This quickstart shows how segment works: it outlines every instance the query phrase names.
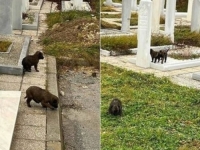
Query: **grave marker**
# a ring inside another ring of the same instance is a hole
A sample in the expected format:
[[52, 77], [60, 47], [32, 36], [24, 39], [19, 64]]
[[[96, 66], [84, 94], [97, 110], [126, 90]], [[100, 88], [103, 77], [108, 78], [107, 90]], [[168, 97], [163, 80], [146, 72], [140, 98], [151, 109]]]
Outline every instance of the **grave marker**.
[[122, 0], [122, 24], [121, 31], [124, 32], [129, 32], [130, 28], [130, 24], [131, 12], [131, 0]]
[[192, 14], [191, 23], [191, 31], [194, 31], [198, 33], [200, 32], [200, 0], [193, 0]]

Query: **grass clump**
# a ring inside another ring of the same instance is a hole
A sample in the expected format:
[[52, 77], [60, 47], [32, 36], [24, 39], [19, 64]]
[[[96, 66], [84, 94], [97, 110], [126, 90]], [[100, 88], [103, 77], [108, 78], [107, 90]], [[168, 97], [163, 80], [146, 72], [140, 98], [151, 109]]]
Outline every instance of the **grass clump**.
[[152, 35], [151, 38], [151, 46], [155, 46], [170, 45], [172, 43], [170, 39], [170, 38], [160, 34], [155, 34], [157, 35]]
[[130, 52], [129, 48], [136, 48], [137, 46], [137, 35], [134, 35], [130, 36], [114, 36], [110, 37], [106, 36], [105, 37], [101, 37], [101, 48], [106, 50], [113, 51], [125, 54], [129, 54]]
[[13, 42], [7, 41], [0, 41], [0, 52], [7, 52], [7, 51], [9, 47], [12, 43]]
[[[101, 150], [114, 149], [124, 149], [152, 150], [150, 149], [157, 150], [171, 149], [173, 150], [185, 147], [192, 146], [194, 148], [198, 149], [199, 144], [194, 145], [195, 141], [199, 143], [200, 135], [200, 121], [199, 106], [200, 102], [199, 100], [200, 94], [199, 90], [181, 86], [174, 84], [166, 78], [158, 78], [151, 74], [141, 74], [125, 70], [109, 65], [102, 63], [101, 66]], [[116, 97], [122, 101], [123, 107], [123, 115], [119, 117], [112, 116], [107, 113], [110, 101]]]

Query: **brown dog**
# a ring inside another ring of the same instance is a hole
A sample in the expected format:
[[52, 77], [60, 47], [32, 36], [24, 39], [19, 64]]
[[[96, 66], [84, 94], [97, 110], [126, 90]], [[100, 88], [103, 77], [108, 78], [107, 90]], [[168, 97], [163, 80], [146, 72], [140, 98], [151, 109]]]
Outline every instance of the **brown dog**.
[[46, 108], [48, 107], [52, 109], [56, 108], [58, 107], [58, 103], [59, 101], [58, 97], [52, 94], [48, 91], [36, 86], [30, 86], [26, 91], [26, 96], [23, 98], [27, 98], [26, 103], [27, 101], [27, 106], [30, 107], [31, 107], [30, 103], [32, 99], [33, 100], [37, 103], [40, 103], [41, 101], [42, 106]]
[[39, 51], [38, 51], [33, 55], [29, 55], [23, 58], [22, 63], [24, 71], [25, 72], [26, 71], [31, 72], [31, 66], [34, 66], [35, 69], [38, 73], [39, 71], [37, 68], [39, 60], [40, 59], [44, 59], [43, 53]]
[[120, 100], [116, 98], [112, 100], [109, 107], [109, 113], [116, 116], [117, 115], [121, 115], [122, 113], [122, 104]]

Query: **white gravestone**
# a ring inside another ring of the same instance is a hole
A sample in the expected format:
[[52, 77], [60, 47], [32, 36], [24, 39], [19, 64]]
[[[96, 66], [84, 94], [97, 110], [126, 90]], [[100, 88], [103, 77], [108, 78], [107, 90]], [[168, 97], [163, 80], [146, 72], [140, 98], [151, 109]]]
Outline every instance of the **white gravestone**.
[[193, 0], [188, 0], [188, 4], [187, 15], [187, 21], [191, 21], [192, 11]]
[[137, 35], [138, 43], [138, 47], [136, 59], [136, 65], [145, 68], [149, 68], [150, 66], [151, 61], [150, 60], [150, 51], [151, 33], [151, 27], [152, 9], [152, 4], [151, 0], [142, 0], [140, 1], [139, 10], [138, 31]]
[[200, 0], [193, 0], [192, 14], [191, 23], [191, 31], [194, 31], [198, 33], [200, 32]]
[[76, 10], [81, 10], [83, 4], [83, 0], [73, 0], [73, 5]]
[[158, 12], [161, 12], [162, 1], [160, 0], [153, 0], [152, 3], [152, 33], [159, 33], [160, 27], [160, 15], [162, 15]]
[[122, 0], [122, 24], [121, 31], [124, 32], [129, 32], [130, 30], [130, 25], [131, 11], [131, 0]]
[[113, 3], [112, 0], [107, 0], [103, 3], [108, 6], [112, 6]]
[[138, 10], [137, 9], [137, 0], [132, 0], [131, 5], [131, 9], [134, 11]]
[[13, 24], [12, 28], [15, 29], [21, 30], [22, 28], [22, 0], [13, 0], [12, 7], [12, 17], [13, 15], [12, 20], [12, 26]]
[[176, 0], [167, 0], [166, 10], [165, 23], [165, 34], [170, 37], [171, 41], [174, 42], [174, 32], [175, 16], [176, 4]]
[[0, 34], [12, 34], [12, 0], [0, 0]]

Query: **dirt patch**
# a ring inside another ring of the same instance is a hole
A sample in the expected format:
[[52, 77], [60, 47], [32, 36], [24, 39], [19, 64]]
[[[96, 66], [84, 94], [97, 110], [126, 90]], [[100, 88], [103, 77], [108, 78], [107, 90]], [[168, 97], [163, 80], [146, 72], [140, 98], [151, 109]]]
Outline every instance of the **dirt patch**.
[[[100, 149], [100, 91], [100, 85], [99, 72], [96, 70], [82, 70], [76, 71], [63, 69], [59, 76], [59, 85], [60, 93], [62, 93], [61, 97], [60, 95], [62, 112], [62, 117], [65, 149], [79, 149], [83, 150], [94, 149]], [[97, 77], [93, 77], [92, 75], [93, 71], [97, 73]]]

